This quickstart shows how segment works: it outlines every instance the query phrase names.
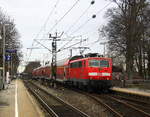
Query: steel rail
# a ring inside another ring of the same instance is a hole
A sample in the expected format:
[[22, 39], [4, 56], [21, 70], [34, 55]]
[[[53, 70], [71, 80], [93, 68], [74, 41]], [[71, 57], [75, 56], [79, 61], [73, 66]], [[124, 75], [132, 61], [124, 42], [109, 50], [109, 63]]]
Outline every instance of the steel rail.
[[[80, 90], [75, 89], [71, 89], [77, 92], [87, 96], [91, 98], [97, 102], [101, 104], [105, 107], [110, 111], [114, 113], [115, 115], [120, 117], [124, 117], [125, 116], [119, 113], [121, 112], [117, 112], [112, 106], [108, 106], [110, 105], [106, 103], [100, 98], [100, 95], [96, 94], [92, 94], [92, 95], [88, 93], [84, 92]], [[145, 112], [142, 110], [137, 108], [130, 104], [130, 107], [129, 104], [123, 103], [124, 105], [127, 104], [125, 105], [135, 110], [136, 111], [137, 111], [145, 115], [146, 116], [150, 116], [150, 114], [146, 112]], [[117, 101], [121, 103], [120, 100], [115, 100]], [[111, 95], [107, 95], [105, 96], [109, 96]]]
[[128, 102], [133, 105], [138, 106], [145, 109], [149, 109], [150, 111], [150, 103], [146, 102], [142, 100], [137, 99], [133, 99], [129, 97], [125, 97], [118, 95], [112, 95], [113, 97], [120, 98], [120, 99]]
[[[123, 117], [125, 116], [119, 113], [121, 112], [117, 112], [112, 106], [108, 106], [110, 105], [106, 103], [101, 99], [100, 98], [98, 95], [92, 95], [88, 93], [84, 92], [80, 90], [74, 89], [72, 89], [72, 90], [87, 96], [91, 98], [102, 105], [106, 108], [111, 112], [117, 116], [119, 117]], [[135, 110], [136, 111], [137, 111], [145, 115], [146, 116], [150, 116], [150, 114], [136, 107], [132, 104], [130, 103], [131, 104], [127, 104], [127, 102], [126, 102], [122, 103], [122, 104], [127, 106]], [[116, 101], [121, 102], [119, 103], [124, 102], [117, 99]], [[144, 101], [139, 101], [140, 103]], [[109, 96], [111, 95], [107, 95], [105, 96]], [[145, 107], [145, 109], [149, 109], [147, 108]], [[133, 100], [136, 101], [138, 100]], [[125, 98], [124, 96], [123, 98]], [[138, 106], [140, 106], [139, 104]]]
[[51, 117], [59, 117], [48, 105], [38, 94], [36, 91], [30, 88], [29, 89], [29, 85], [25, 84], [27, 88], [36, 98], [47, 112], [50, 116]]
[[[100, 98], [93, 96], [95, 95], [89, 95], [91, 94], [84, 93], [84, 95], [86, 95], [94, 100], [105, 107], [107, 109], [118, 117], [125, 117], [123, 115], [118, 112], [110, 106], [102, 101]], [[83, 94], [82, 92], [81, 94]]]
[[[114, 95], [125, 100], [133, 101], [136, 102], [145, 104], [150, 105], [150, 104], [147, 100], [147, 102], [142, 100], [136, 99], [135, 98], [135, 97], [130, 96], [132, 97], [127, 96], [129, 97], [122, 96], [117, 94], [118, 95]], [[133, 98], [134, 98], [134, 99], [133, 100]]]
[[150, 117], [150, 114], [132, 105], [128, 102], [125, 102], [121, 100], [109, 95], [109, 97], [107, 94], [107, 98], [108, 97], [112, 99], [125, 105], [137, 111], [142, 113], [146, 116], [149, 116]]
[[72, 88], [74, 89], [70, 89], [72, 90], [83, 95], [85, 95], [89, 97], [98, 103], [102, 105], [107, 109], [109, 110], [107, 111], [109, 111], [113, 114], [118, 117], [125, 117], [123, 115], [118, 112], [110, 106], [102, 101], [99, 97], [96, 96], [85, 92], [77, 89]]
[[[63, 105], [75, 112], [75, 113], [78, 113], [79, 117], [91, 117], [86, 114], [78, 109], [69, 104], [70, 103], [64, 102], [63, 100], [51, 94], [40, 87], [31, 82], [30, 82], [30, 85], [31, 85], [37, 88], [35, 88], [43, 92], [43, 93], [45, 93], [46, 95], [49, 95], [49, 97], [51, 97], [56, 100]], [[53, 109], [49, 109], [52, 110], [51, 112], [54, 112], [54, 114], [53, 113], [54, 117], [61, 117], [57, 114], [58, 113], [53, 110]], [[43, 100], [45, 102], [46, 106], [48, 106], [48, 104]], [[49, 107], [50, 108], [50, 107]], [[62, 117], [62, 116], [61, 116]]]

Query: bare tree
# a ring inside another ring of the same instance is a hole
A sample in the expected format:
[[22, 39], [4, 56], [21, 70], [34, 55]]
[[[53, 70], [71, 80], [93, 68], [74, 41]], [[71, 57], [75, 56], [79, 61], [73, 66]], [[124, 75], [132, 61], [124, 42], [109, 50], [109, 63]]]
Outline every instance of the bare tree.
[[38, 61], [32, 61], [34, 62], [29, 62], [26, 66], [24, 72], [25, 73], [31, 74], [33, 70], [34, 69], [41, 66], [40, 62]]
[[143, 63], [144, 55], [143, 51], [144, 49], [144, 43], [146, 39], [142, 37], [144, 36], [148, 29], [147, 27], [145, 30], [145, 26], [147, 26], [150, 22], [147, 22], [145, 17], [150, 17], [145, 13], [148, 11], [149, 1], [145, 0], [114, 0], [118, 7], [116, 8], [112, 8], [107, 11], [106, 16], [109, 20], [108, 24], [102, 29], [103, 31], [101, 32], [105, 33], [105, 36], [107, 36], [109, 45], [109, 50], [117, 57], [121, 55], [122, 56], [123, 55], [126, 59], [126, 70], [128, 74], [129, 79], [131, 79], [133, 71], [134, 71], [135, 59], [136, 61], [140, 75], [143, 75], [143, 65], [146, 65]]
[[[17, 72], [17, 69], [19, 65], [20, 60], [22, 56], [20, 49], [21, 49], [21, 45], [20, 40], [19, 41], [20, 36], [15, 26], [14, 20], [9, 17], [10, 16], [5, 15], [3, 11], [0, 8], [0, 34], [3, 38], [3, 34], [4, 36], [2, 29], [3, 31], [3, 26], [6, 24], [8, 24], [8, 26], [5, 26], [5, 38], [6, 44], [5, 46], [6, 50], [10, 49], [17, 50], [17, 53], [15, 53], [11, 54], [12, 57], [13, 69], [12, 68], [14, 74], [15, 73]], [[3, 63], [2, 62], [2, 40], [0, 40], [0, 63]], [[8, 65], [8, 62], [7, 61], [5, 66], [9, 66]], [[6, 67], [7, 72], [8, 70], [10, 68]], [[11, 53], [7, 53], [5, 54], [9, 54]], [[0, 64], [0, 65], [1, 67], [2, 65]]]

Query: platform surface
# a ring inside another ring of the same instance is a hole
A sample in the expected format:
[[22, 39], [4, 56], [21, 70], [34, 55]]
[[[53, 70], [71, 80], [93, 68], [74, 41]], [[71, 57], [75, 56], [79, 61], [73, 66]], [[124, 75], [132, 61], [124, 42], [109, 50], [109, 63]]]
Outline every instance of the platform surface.
[[41, 110], [33, 97], [34, 96], [31, 96], [25, 87], [22, 81], [20, 80], [14, 80], [16, 81], [12, 81], [8, 86], [7, 89], [3, 90], [0, 91], [0, 117], [44, 117], [44, 116]]
[[150, 97], [150, 91], [148, 88], [147, 90], [145, 89], [146, 90], [135, 88], [125, 88], [113, 87], [112, 90], [122, 92], [129, 93], [137, 95], [139, 95], [143, 96]]

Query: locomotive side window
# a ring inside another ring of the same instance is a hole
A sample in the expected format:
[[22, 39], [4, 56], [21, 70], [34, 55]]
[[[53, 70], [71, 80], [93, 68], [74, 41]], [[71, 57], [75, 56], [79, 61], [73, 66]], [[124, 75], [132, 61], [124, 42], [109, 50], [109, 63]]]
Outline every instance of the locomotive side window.
[[70, 68], [74, 68], [75, 66], [74, 62], [73, 64], [72, 62], [70, 65]]
[[73, 68], [73, 63], [71, 63], [70, 66], [70, 68]]
[[70, 64], [70, 68], [77, 68], [82, 67], [82, 61], [78, 61], [80, 62], [75, 62]]
[[79, 66], [77, 67], [82, 67], [82, 61], [79, 61], [78, 64]]
[[78, 63], [76, 62], [72, 63], [71, 64], [71, 68], [77, 68], [78, 67]]
[[83, 63], [83, 67], [86, 67], [86, 61], [84, 59]]

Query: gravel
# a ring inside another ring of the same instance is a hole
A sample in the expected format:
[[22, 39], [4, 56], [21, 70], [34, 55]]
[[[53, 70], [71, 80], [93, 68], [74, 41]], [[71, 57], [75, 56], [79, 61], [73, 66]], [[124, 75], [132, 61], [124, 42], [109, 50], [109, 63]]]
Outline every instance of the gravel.
[[[98, 104], [97, 103], [97, 102], [86, 96], [76, 92], [62, 87], [56, 88], [51, 88], [41, 85], [39, 84], [41, 83], [36, 82], [36, 86], [37, 85], [46, 90], [50, 93], [58, 97], [67, 102], [73, 106], [86, 113], [87, 114], [92, 117], [110, 117], [110, 116], [106, 110], [102, 105]], [[32, 82], [35, 83], [35, 82], [36, 81]]]

